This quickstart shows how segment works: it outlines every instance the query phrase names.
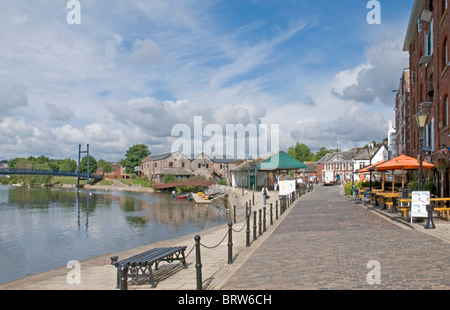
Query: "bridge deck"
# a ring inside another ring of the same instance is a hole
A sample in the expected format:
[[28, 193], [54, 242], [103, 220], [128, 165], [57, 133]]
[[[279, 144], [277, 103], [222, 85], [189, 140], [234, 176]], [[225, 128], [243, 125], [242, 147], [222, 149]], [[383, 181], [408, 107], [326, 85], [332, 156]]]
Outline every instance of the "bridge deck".
[[[78, 174], [77, 172], [66, 171], [52, 170], [28, 169], [8, 168], [7, 168], [0, 168], [0, 175], [42, 175], [61, 176], [76, 177], [85, 178], [87, 177], [87, 173], [82, 173]], [[89, 177], [96, 180], [100, 180], [103, 179], [103, 175], [95, 174], [89, 174]]]

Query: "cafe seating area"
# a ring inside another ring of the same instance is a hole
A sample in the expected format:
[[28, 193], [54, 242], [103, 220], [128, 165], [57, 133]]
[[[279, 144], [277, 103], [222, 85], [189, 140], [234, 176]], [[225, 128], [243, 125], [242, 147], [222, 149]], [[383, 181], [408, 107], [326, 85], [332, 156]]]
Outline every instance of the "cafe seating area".
[[[409, 188], [404, 187], [394, 191], [387, 189], [386, 190], [380, 189], [372, 189], [366, 188], [354, 189], [354, 198], [362, 203], [373, 207], [377, 207], [386, 212], [395, 213], [399, 213], [404, 220], [410, 221], [411, 203], [411, 192]], [[442, 219], [450, 222], [450, 197], [442, 197], [440, 198], [431, 196], [430, 201], [434, 211], [433, 213], [433, 217]]]

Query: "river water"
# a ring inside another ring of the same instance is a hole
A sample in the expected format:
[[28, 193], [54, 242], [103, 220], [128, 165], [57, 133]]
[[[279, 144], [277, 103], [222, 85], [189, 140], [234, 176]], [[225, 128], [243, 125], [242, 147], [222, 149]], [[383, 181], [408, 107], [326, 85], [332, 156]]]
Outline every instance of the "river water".
[[79, 261], [107, 253], [116, 253], [141, 246], [190, 234], [219, 225], [229, 222], [226, 208], [212, 205], [197, 205], [193, 202], [173, 198], [168, 194], [157, 193], [153, 194], [140, 192], [65, 189], [52, 189], [0, 186], [0, 283], [11, 281], [25, 276], [65, 265], [72, 260]]

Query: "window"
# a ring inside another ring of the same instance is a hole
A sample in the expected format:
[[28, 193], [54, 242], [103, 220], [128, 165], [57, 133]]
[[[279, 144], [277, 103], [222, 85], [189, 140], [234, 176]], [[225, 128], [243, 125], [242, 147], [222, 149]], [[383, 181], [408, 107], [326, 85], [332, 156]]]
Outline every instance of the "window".
[[429, 32], [426, 33], [424, 37], [425, 38], [424, 47], [425, 49], [424, 56], [429, 56], [433, 55], [433, 20], [431, 20]]
[[182, 167], [183, 169], [185, 167], [185, 163], [183, 161], [181, 165]]
[[444, 60], [444, 66], [448, 66], [450, 63], [450, 61], [448, 53], [448, 41], [446, 37], [445, 41], [444, 48], [445, 49], [443, 54], [444, 54], [445, 59]]
[[198, 167], [200, 170], [201, 166], [201, 163], [198, 163]]
[[448, 99], [448, 95], [446, 95], [443, 104], [443, 108], [442, 110], [443, 114], [442, 119], [443, 117], [443, 124], [444, 126], [448, 126], [449, 124], [449, 112]]
[[173, 166], [173, 162], [169, 162], [169, 167], [172, 168]]

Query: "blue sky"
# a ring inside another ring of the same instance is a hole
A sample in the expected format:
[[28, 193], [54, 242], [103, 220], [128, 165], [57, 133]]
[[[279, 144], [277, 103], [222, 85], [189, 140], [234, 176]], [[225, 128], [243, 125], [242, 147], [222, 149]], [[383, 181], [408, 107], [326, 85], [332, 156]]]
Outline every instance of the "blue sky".
[[269, 0], [164, 0], [118, 0], [112, 1], [80, 0], [81, 25], [71, 25], [66, 22], [68, 0], [52, 0], [34, 2], [17, 0], [0, 2], [0, 40], [3, 44], [0, 55], [0, 159], [45, 155], [54, 158], [77, 157], [78, 144], [89, 143], [96, 157], [114, 161], [120, 160], [130, 145], [145, 143], [154, 154], [169, 151], [172, 143], [171, 130], [176, 124], [185, 123], [191, 125], [195, 116], [201, 115], [205, 124], [271, 124], [280, 124], [280, 147], [285, 150], [297, 141], [307, 144], [313, 151], [321, 147], [334, 148], [350, 148], [387, 137], [388, 122], [394, 115], [394, 93], [403, 70], [408, 64], [408, 56], [402, 49], [413, 1], [399, 0], [381, 1], [381, 25], [369, 25], [365, 19], [369, 11], [366, 0], [317, 1]]

